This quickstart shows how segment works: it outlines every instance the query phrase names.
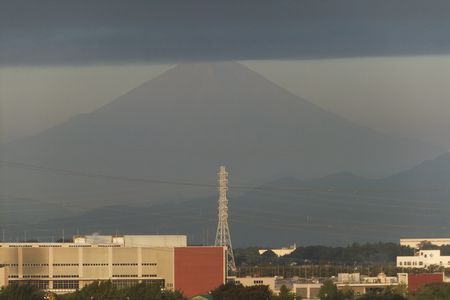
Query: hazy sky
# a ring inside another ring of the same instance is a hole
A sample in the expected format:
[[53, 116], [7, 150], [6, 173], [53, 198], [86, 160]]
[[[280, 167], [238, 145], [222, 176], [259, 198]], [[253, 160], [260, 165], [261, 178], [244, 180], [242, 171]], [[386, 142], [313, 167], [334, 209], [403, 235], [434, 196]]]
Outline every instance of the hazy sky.
[[194, 1], [118, 1], [114, 0], [84, 1], [18, 1], [1, 1], [0, 18], [0, 141], [7, 141], [35, 133], [66, 120], [77, 113], [90, 111], [164, 71], [179, 62], [197, 60], [238, 60], [292, 92], [347, 118], [384, 132], [417, 138], [450, 147], [450, 84], [450, 38], [450, 2], [443, 0], [349, 0], [333, 1], [301, 0], [273, 1], [269, 0], [227, 1], [198, 0]]

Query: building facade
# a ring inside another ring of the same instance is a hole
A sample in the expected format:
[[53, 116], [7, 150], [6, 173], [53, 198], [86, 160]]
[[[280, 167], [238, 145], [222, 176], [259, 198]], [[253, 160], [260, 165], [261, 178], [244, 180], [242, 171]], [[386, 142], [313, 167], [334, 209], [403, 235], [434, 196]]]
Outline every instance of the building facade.
[[408, 274], [408, 291], [412, 294], [413, 294], [420, 288], [427, 284], [434, 283], [439, 283], [444, 282], [444, 274], [445, 273], [442, 272], [438, 273], [428, 273], [412, 274]]
[[159, 284], [163, 288], [182, 291], [187, 297], [208, 292], [225, 282], [226, 274], [225, 265], [225, 249], [221, 247], [188, 247], [186, 236], [79, 236], [74, 238], [73, 243], [0, 243], [0, 263], [6, 267], [9, 283], [20, 282], [25, 282], [39, 288], [58, 293], [64, 293], [73, 291], [98, 280], [111, 280], [113, 284], [119, 287], [130, 286], [141, 282]]
[[441, 256], [440, 250], [421, 250], [416, 252], [414, 256], [397, 256], [397, 267], [406, 268], [427, 268], [433, 265], [438, 266], [442, 266], [447, 268], [450, 267], [450, 256]]

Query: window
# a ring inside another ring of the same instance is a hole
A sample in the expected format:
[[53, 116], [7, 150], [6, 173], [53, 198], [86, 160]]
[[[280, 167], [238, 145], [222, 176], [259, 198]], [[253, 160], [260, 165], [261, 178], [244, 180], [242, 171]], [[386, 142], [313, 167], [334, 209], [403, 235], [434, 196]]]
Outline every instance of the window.
[[163, 279], [149, 279], [145, 280], [142, 280], [142, 283], [152, 285], [156, 285], [162, 288], [164, 288], [165, 284], [165, 280]]
[[22, 266], [31, 267], [41, 267], [48, 266], [48, 264], [40, 264], [32, 263], [26, 264], [27, 263], [23, 264], [22, 265]]
[[56, 289], [78, 289], [79, 287], [79, 281], [77, 280], [54, 280], [53, 283], [53, 288]]
[[113, 280], [112, 283], [115, 287], [120, 289], [123, 288], [131, 287], [139, 283], [138, 280]]
[[29, 280], [27, 281], [23, 281], [22, 283], [32, 286], [39, 289], [48, 289], [49, 285], [49, 281], [43, 280]]
[[261, 280], [254, 280], [254, 284], [263, 284], [263, 281]]

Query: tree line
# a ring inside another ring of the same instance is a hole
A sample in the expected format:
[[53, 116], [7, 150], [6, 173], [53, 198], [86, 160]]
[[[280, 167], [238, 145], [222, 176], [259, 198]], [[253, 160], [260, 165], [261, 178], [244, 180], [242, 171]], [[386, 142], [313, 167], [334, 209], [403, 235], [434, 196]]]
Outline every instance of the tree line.
[[[7, 287], [0, 290], [0, 300], [42, 300], [46, 299], [55, 300], [187, 300], [179, 291], [168, 291], [161, 289], [159, 285], [146, 284], [142, 283], [126, 288], [117, 288], [109, 281], [104, 282], [95, 282], [75, 292], [63, 295], [50, 295], [41, 290], [26, 284], [12, 284]], [[340, 291], [332, 281], [326, 281], [321, 288], [319, 292], [319, 296], [320, 300], [446, 300], [450, 299], [450, 283], [434, 283], [426, 285], [418, 290], [414, 295], [408, 295], [408, 291], [405, 285], [392, 286], [378, 291], [373, 291], [363, 295], [357, 295], [349, 288], [345, 288]], [[282, 286], [278, 295], [276, 295], [266, 286], [262, 285], [245, 287], [241, 285], [231, 282], [222, 285], [211, 292], [210, 296], [214, 300], [301, 300], [301, 297], [297, 296], [287, 286]]]
[[295, 251], [288, 255], [282, 257], [278, 257], [271, 251], [266, 251], [262, 256], [257, 251], [262, 248], [253, 247], [236, 249], [235, 254], [236, 263], [241, 266], [251, 265], [272, 264], [288, 265], [295, 264], [325, 264], [329, 263], [338, 264], [357, 264], [370, 263], [377, 264], [394, 263], [397, 256], [406, 256], [414, 254], [414, 249], [400, 245], [396, 243], [368, 243], [364, 244], [354, 243], [345, 247], [317, 246], [308, 246], [298, 247]]

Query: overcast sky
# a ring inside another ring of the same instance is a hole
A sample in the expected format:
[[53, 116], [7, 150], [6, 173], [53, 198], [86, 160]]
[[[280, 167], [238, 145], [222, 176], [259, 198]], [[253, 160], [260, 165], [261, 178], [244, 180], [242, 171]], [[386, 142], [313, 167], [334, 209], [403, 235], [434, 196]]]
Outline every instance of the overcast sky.
[[450, 2], [444, 0], [336, 1], [167, 1], [1, 1], [0, 18], [0, 142], [32, 134], [61, 122], [80, 112], [89, 112], [180, 62], [196, 60], [238, 60], [292, 92], [344, 117], [384, 132], [417, 138], [450, 147], [450, 56], [450, 38]]

